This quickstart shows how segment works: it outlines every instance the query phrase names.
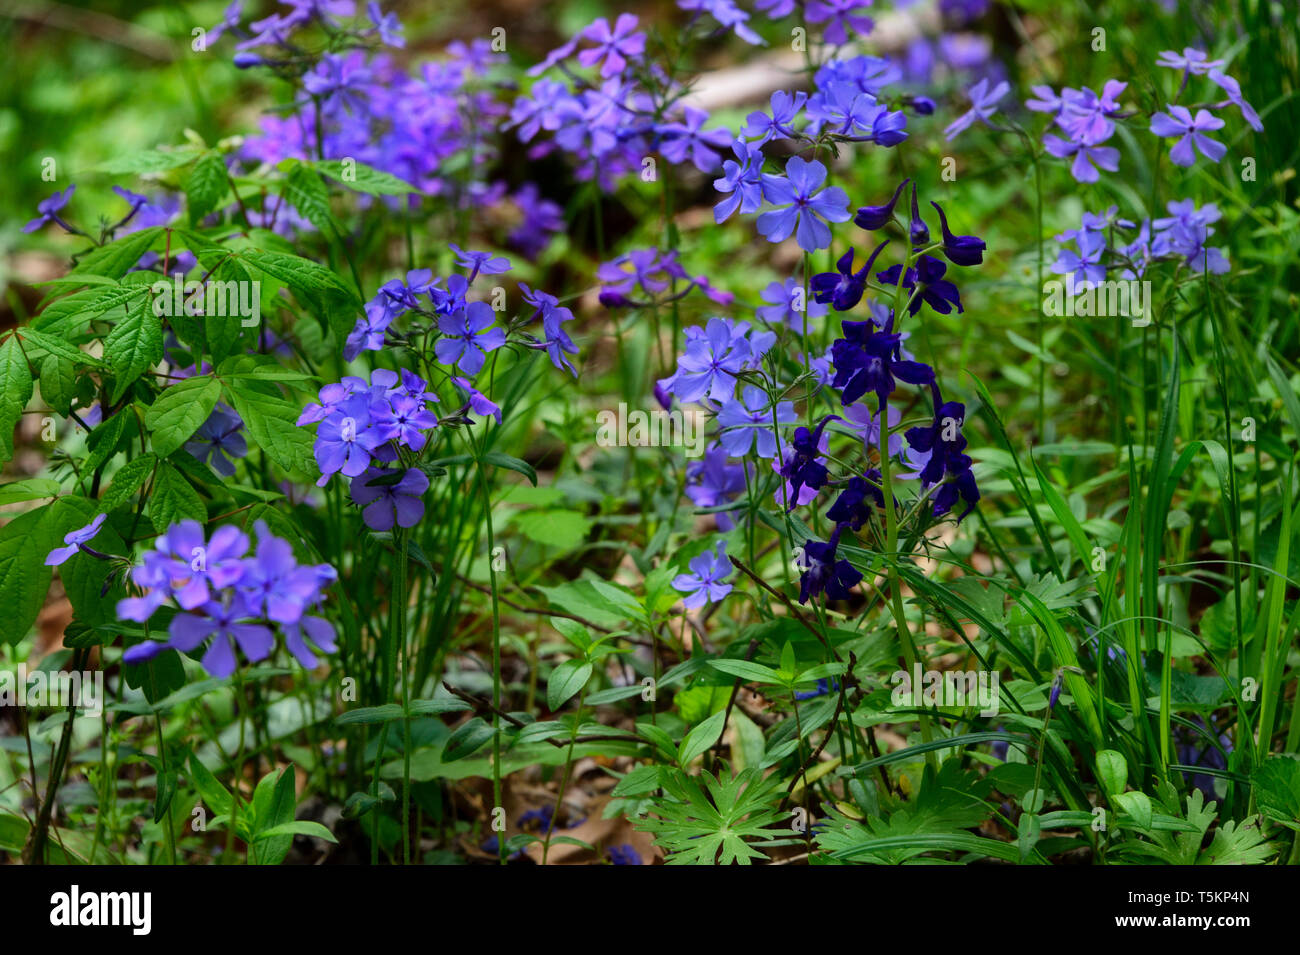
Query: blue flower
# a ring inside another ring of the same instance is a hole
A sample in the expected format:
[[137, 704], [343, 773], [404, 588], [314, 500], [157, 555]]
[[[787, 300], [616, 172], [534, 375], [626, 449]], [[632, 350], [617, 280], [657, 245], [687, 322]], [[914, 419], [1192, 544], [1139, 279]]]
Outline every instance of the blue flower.
[[713, 208], [716, 223], [722, 223], [738, 209], [744, 214], [756, 212], [762, 205], [763, 155], [758, 146], [738, 140], [732, 144], [732, 150], [739, 161], [727, 160], [723, 163], [723, 176], [714, 181], [714, 188], [719, 192], [731, 194]]
[[762, 389], [747, 384], [739, 398], [724, 402], [716, 417], [720, 430], [718, 438], [720, 445], [732, 456], [741, 457], [749, 453], [752, 446], [758, 458], [771, 458], [776, 455], [777, 445], [774, 424], [787, 424], [796, 420], [793, 401], [779, 402], [773, 415], [769, 397]]
[[813, 252], [830, 246], [831, 232], [826, 222], [843, 222], [849, 219], [847, 194], [838, 186], [816, 191], [828, 175], [825, 166], [816, 161], [808, 162], [796, 155], [788, 160], [785, 176], [763, 175], [763, 194], [767, 201], [781, 208], [761, 214], [757, 221], [758, 231], [773, 243], [780, 242], [797, 233], [797, 244], [806, 252]]
[[45, 560], [45, 566], [57, 566], [62, 564], [79, 551], [87, 549], [82, 546], [95, 537], [106, 518], [106, 513], [100, 513], [90, 523], [65, 535], [64, 540], [66, 546], [52, 549]]
[[76, 231], [63, 220], [57, 213], [66, 206], [76, 188], [74, 183], [65, 190], [56, 192], [37, 204], [38, 217], [27, 222], [23, 228], [23, 232], [30, 233], [35, 231], [47, 223], [54, 222], [69, 232]]
[[989, 125], [989, 119], [996, 111], [996, 104], [1010, 91], [1010, 85], [1005, 81], [1000, 82], [990, 91], [988, 87], [989, 83], [988, 78], [979, 80], [968, 92], [972, 104], [969, 110], [945, 128], [945, 138], [950, 141], [966, 129], [978, 122]]
[[494, 327], [495, 315], [491, 306], [484, 302], [470, 302], [465, 308], [450, 315], [441, 315], [438, 319], [439, 330], [445, 335], [435, 343], [435, 354], [440, 364], [455, 365], [468, 376], [476, 375], [484, 363], [486, 353], [505, 345], [506, 339], [504, 331]]
[[1170, 151], [1170, 157], [1175, 165], [1186, 167], [1193, 165], [1195, 161], [1193, 146], [1204, 156], [1214, 162], [1220, 162], [1228, 148], [1222, 143], [1201, 134], [1206, 131], [1221, 129], [1226, 123], [1205, 109], [1199, 109], [1194, 118], [1186, 107], [1174, 105], [1169, 107], [1169, 113], [1157, 112], [1152, 119], [1150, 129], [1153, 134], [1162, 137], [1180, 137]]
[[726, 542], [719, 540], [715, 551], [707, 551], [693, 558], [688, 565], [691, 574], [678, 574], [672, 582], [673, 589], [688, 595], [682, 600], [686, 609], [696, 609], [707, 603], [715, 603], [726, 597], [733, 589], [731, 584], [723, 583], [733, 570], [726, 554]]

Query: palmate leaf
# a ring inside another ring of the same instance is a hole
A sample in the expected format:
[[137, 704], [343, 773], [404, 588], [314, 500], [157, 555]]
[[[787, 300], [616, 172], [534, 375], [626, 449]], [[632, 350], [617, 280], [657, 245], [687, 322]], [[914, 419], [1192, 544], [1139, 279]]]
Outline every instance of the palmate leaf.
[[774, 808], [779, 799], [779, 779], [775, 776], [764, 779], [755, 769], [748, 769], [731, 778], [724, 768], [724, 779], [708, 773], [693, 778], [680, 770], [664, 768], [661, 778], [666, 797], [654, 800], [647, 817], [634, 822], [635, 828], [655, 834], [655, 843], [666, 850], [668, 865], [748, 864], [764, 857], [755, 844], [767, 847], [784, 844], [786, 840], [773, 840], [778, 833], [767, 828], [783, 818]]

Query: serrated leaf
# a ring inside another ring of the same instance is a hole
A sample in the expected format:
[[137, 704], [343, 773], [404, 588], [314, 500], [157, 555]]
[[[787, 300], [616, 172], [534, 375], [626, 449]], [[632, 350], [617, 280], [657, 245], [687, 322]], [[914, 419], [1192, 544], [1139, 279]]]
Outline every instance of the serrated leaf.
[[258, 447], [291, 477], [303, 478], [315, 472], [311, 433], [295, 424], [302, 409], [287, 400], [242, 388], [238, 389], [227, 388], [227, 394], [236, 412], [240, 415], [252, 444]]
[[181, 167], [194, 161], [201, 153], [191, 149], [180, 149], [172, 151], [165, 151], [156, 149], [133, 153], [107, 161], [96, 166], [95, 170], [113, 175], [144, 174], [162, 172]]
[[114, 376], [114, 385], [111, 402], [115, 404], [129, 386], [149, 368], [163, 359], [163, 336], [161, 320], [153, 311], [147, 297], [136, 304], [125, 318], [116, 323], [104, 342], [105, 356]]
[[184, 190], [187, 197], [189, 218], [191, 223], [196, 223], [215, 210], [228, 191], [230, 186], [226, 165], [220, 154], [209, 151], [200, 157], [184, 182]]
[[72, 273], [85, 273], [120, 278], [133, 268], [163, 232], [163, 227], [153, 226], [130, 234], [91, 251], [80, 258]]
[[101, 495], [99, 502], [101, 509], [107, 512], [126, 504], [145, 482], [156, 464], [157, 457], [152, 451], [126, 462], [113, 476], [113, 480], [107, 491]]
[[221, 383], [211, 376], [188, 378], [165, 389], [148, 409], [143, 420], [150, 431], [151, 447], [159, 457], [165, 458], [181, 447], [210, 416], [221, 394]]
[[204, 525], [207, 519], [207, 511], [200, 496], [178, 470], [168, 462], [162, 461], [159, 465], [148, 507], [150, 519], [157, 533], [162, 533], [169, 527], [185, 519], [193, 519]]
[[295, 161], [286, 176], [280, 195], [320, 231], [328, 236], [333, 230], [333, 220], [330, 209], [328, 189], [318, 173], [311, 166]]
[[313, 163], [317, 170], [352, 190], [374, 196], [395, 195], [405, 195], [421, 192], [418, 188], [385, 172], [375, 169], [361, 162], [330, 159], [317, 161]]

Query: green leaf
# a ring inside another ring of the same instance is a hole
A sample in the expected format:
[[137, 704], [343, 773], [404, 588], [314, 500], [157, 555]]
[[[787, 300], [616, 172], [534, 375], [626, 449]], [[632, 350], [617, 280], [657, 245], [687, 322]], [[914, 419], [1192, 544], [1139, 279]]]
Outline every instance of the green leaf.
[[528, 478], [532, 485], [537, 486], [537, 475], [535, 469], [526, 462], [498, 451], [490, 451], [481, 458], [483, 463], [511, 470], [521, 474]]
[[329, 202], [329, 191], [319, 174], [311, 166], [292, 160], [292, 164], [281, 190], [282, 197], [327, 237], [335, 230]]
[[556, 667], [550, 676], [547, 688], [547, 706], [553, 713], [583, 688], [593, 672], [592, 664], [584, 660], [573, 659], [565, 662]]
[[61, 486], [58, 482], [51, 479], [39, 478], [33, 478], [13, 482], [0, 487], [0, 506], [20, 502], [56, 496], [61, 492]]
[[221, 394], [221, 383], [210, 375], [186, 379], [165, 389], [148, 409], [144, 418], [146, 427], [150, 430], [151, 447], [159, 457], [165, 458], [181, 447], [207, 419], [212, 412]]
[[0, 605], [4, 611], [0, 616], [0, 645], [12, 645], [26, 635], [42, 607], [52, 579], [52, 569], [44, 564], [45, 558], [58, 541], [49, 531], [47, 521], [51, 513], [49, 504], [18, 516], [0, 529]]
[[[72, 274], [86, 273], [120, 279], [137, 264], [139, 260], [163, 233], [163, 228], [155, 226], [146, 228], [93, 250], [80, 258]], [[42, 324], [44, 330], [49, 330]]]
[[259, 448], [291, 477], [304, 478], [315, 472], [311, 432], [295, 424], [302, 408], [286, 400], [242, 387], [238, 389], [227, 387], [226, 392], [232, 405], [243, 421], [251, 443]]
[[1096, 753], [1097, 774], [1105, 792], [1109, 795], [1117, 795], [1125, 791], [1127, 783], [1127, 763], [1125, 757], [1120, 753], [1114, 750], [1101, 750]]
[[528, 510], [516, 513], [512, 522], [524, 536], [547, 547], [555, 548], [562, 552], [574, 550], [585, 541], [592, 523], [583, 515], [571, 510]]
[[[262, 319], [259, 313], [246, 318], [228, 304], [224, 308], [215, 308], [203, 316], [204, 337], [215, 364], [240, 350], [238, 344], [245, 329], [253, 330]], [[227, 304], [233, 294], [237, 303], [242, 304], [244, 300], [243, 290], [252, 288], [252, 280], [246, 268], [234, 257], [225, 257], [213, 270], [209, 287], [215, 295], [222, 295]], [[260, 313], [261, 306], [259, 290], [255, 312]], [[245, 325], [245, 319], [252, 324]]]
[[1274, 755], [1268, 757], [1255, 772], [1252, 779], [1260, 811], [1271, 819], [1300, 833], [1300, 760], [1287, 755]]
[[[258, 841], [272, 838], [289, 837], [300, 835], [322, 839], [331, 843], [337, 844], [337, 840], [330, 831], [323, 824], [308, 820], [298, 820], [277, 825], [258, 833], [255, 838]], [[265, 850], [258, 848], [258, 862], [262, 862], [262, 856]]]
[[201, 156], [185, 181], [183, 187], [187, 197], [190, 223], [196, 223], [215, 210], [228, 191], [230, 185], [226, 165], [219, 153], [208, 151]]
[[402, 707], [394, 702], [377, 706], [363, 707], [348, 711], [335, 718], [335, 723], [339, 725], [373, 725], [400, 719], [403, 717]]
[[158, 457], [153, 453], [149, 452], [127, 462], [113, 475], [113, 482], [100, 499], [100, 507], [106, 512], [113, 510], [127, 503], [145, 482], [155, 466]]
[[157, 173], [181, 167], [194, 161], [201, 154], [192, 149], [182, 148], [170, 151], [156, 150], [148, 150], [131, 153], [105, 162], [94, 167], [95, 171], [116, 175]]
[[255, 792], [254, 804], [255, 824], [255, 839], [258, 843], [255, 854], [256, 862], [261, 865], [277, 865], [282, 862], [292, 845], [293, 832], [279, 832], [284, 826], [293, 826], [296, 801], [294, 768], [292, 764], [274, 773], [269, 773], [259, 783]]
[[59, 414], [66, 416], [70, 413], [73, 399], [75, 398], [76, 378], [75, 366], [72, 362], [53, 354], [48, 354], [40, 363], [40, 389], [42, 398]]
[[476, 715], [452, 733], [445, 743], [441, 762], [448, 763], [473, 754], [495, 735], [494, 727]]
[[678, 762], [681, 767], [685, 768], [697, 757], [701, 755], [717, 743], [723, 732], [726, 714], [723, 710], [706, 719], [691, 730], [682, 741]]
[[298, 256], [255, 249], [246, 249], [238, 255], [244, 262], [295, 290], [311, 293], [333, 293], [350, 297], [352, 292], [333, 271], [315, 262]]
[[1150, 830], [1152, 818], [1152, 805], [1149, 797], [1145, 793], [1134, 791], [1115, 794], [1115, 803], [1132, 817], [1140, 828]]
[[90, 365], [99, 365], [98, 360], [62, 338], [27, 327], [23, 327], [20, 332], [25, 344], [45, 352], [49, 355], [61, 357], [75, 364]]
[[707, 661], [710, 666], [724, 673], [752, 682], [767, 684], [780, 684], [784, 682], [773, 669], [753, 662], [740, 659], [720, 659]]
[[323, 174], [355, 191], [377, 196], [392, 195], [405, 195], [421, 192], [418, 188], [389, 174], [373, 168], [360, 162], [331, 159], [317, 161], [312, 165]]
[[201, 498], [178, 469], [163, 460], [159, 465], [148, 507], [150, 519], [158, 533], [162, 533], [169, 527], [185, 519], [193, 519], [204, 525], [207, 519], [207, 510]]
[[132, 309], [125, 318], [117, 323], [104, 341], [105, 354], [115, 379], [111, 402], [115, 404], [129, 386], [149, 368], [163, 359], [163, 337], [161, 321], [150, 306], [149, 297], [143, 297]]

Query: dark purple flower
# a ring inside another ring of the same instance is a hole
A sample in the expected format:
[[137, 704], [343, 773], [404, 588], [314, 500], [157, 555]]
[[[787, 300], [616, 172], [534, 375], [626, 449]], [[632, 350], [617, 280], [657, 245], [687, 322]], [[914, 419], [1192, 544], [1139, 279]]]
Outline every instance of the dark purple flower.
[[931, 202], [940, 216], [942, 233], [944, 241], [940, 251], [954, 264], [964, 266], [981, 264], [986, 246], [985, 242], [976, 236], [956, 236], [950, 230], [944, 212], [937, 202]]
[[798, 500], [801, 488], [807, 487], [816, 491], [825, 485], [829, 475], [826, 467], [819, 459], [822, 452], [820, 445], [824, 429], [831, 420], [841, 420], [838, 415], [826, 415], [812, 431], [802, 426], [796, 429], [791, 445], [792, 452], [783, 463], [779, 473], [790, 481], [793, 499], [787, 504], [787, 509], [792, 509]]
[[858, 304], [865, 290], [871, 268], [879, 254], [888, 243], [888, 239], [878, 245], [861, 269], [854, 273], [852, 267], [855, 249], [851, 247], [837, 262], [837, 272], [817, 274], [809, 282], [815, 293], [814, 297], [817, 303], [830, 303], [836, 311], [846, 311]]
[[850, 479], [826, 513], [826, 517], [838, 525], [847, 527], [858, 532], [873, 514], [883, 511], [885, 504], [884, 495], [881, 486], [882, 480], [881, 471], [871, 467], [860, 477], [856, 476]]
[[838, 525], [832, 532], [829, 541], [825, 543], [810, 539], [803, 543], [803, 561], [805, 568], [801, 574], [799, 603], [804, 604], [811, 598], [823, 593], [828, 601], [848, 599], [851, 589], [863, 580], [863, 575], [846, 559], [837, 559], [837, 550], [841, 531]]
[[928, 365], [900, 358], [901, 335], [892, 331], [893, 323], [892, 317], [883, 329], [878, 331], [872, 321], [859, 322], [843, 321], [842, 326], [844, 337], [833, 342], [832, 359], [836, 372], [831, 386], [841, 389], [842, 404], [847, 408], [869, 391], [875, 392], [880, 406], [887, 406], [889, 397], [896, 388], [896, 378], [910, 384], [927, 384], [934, 380], [934, 371]]
[[901, 265], [895, 265], [876, 275], [883, 285], [897, 287], [900, 283], [909, 293], [920, 284], [920, 294], [911, 298], [909, 314], [917, 314], [923, 301], [939, 314], [948, 314], [955, 308], [958, 313], [963, 311], [958, 290], [954, 284], [944, 279], [946, 264], [930, 255], [921, 255], [915, 268], [908, 268], [904, 274]]
[[864, 229], [870, 231], [878, 230], [884, 227], [893, 219], [895, 206], [903, 189], [911, 181], [905, 178], [899, 185], [888, 203], [881, 206], [867, 206], [859, 209], [854, 218], [855, 224]]

